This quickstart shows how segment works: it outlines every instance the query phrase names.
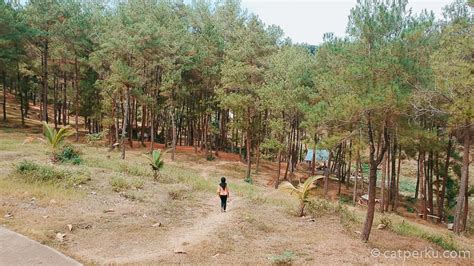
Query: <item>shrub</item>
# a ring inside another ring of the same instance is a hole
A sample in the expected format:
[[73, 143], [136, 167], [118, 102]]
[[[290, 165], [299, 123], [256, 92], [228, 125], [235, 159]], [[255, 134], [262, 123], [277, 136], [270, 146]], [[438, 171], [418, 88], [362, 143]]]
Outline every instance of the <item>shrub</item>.
[[69, 172], [58, 170], [50, 166], [43, 166], [31, 161], [25, 160], [16, 165], [15, 172], [22, 178], [28, 182], [49, 182], [56, 183], [61, 181], [67, 178], [70, 174]]
[[405, 236], [412, 236], [424, 239], [437, 245], [441, 247], [446, 250], [457, 250], [457, 246], [454, 240], [451, 236], [447, 237], [441, 235], [428, 232], [414, 225], [404, 221], [397, 225], [392, 226], [391, 230], [398, 234]]
[[162, 158], [162, 152], [159, 150], [154, 150], [150, 156], [143, 155], [149, 160], [150, 164], [151, 168], [152, 168], [154, 180], [157, 181], [159, 177], [159, 171], [163, 168], [164, 164], [164, 162]]
[[282, 254], [278, 255], [271, 256], [268, 258], [272, 264], [281, 265], [289, 265], [295, 259], [295, 255], [293, 252], [289, 251], [284, 251]]
[[333, 204], [328, 201], [324, 199], [314, 199], [307, 202], [307, 210], [312, 216], [319, 217], [323, 216], [323, 215], [336, 213], [337, 209]]
[[133, 179], [131, 183], [131, 187], [132, 187], [138, 190], [139, 189], [143, 189], [144, 187], [144, 180], [142, 179]]
[[46, 165], [40, 165], [34, 162], [25, 160], [15, 165], [15, 173], [24, 181], [30, 183], [48, 183], [62, 185], [67, 188], [70, 187], [75, 187], [79, 185], [83, 184], [90, 180], [89, 174], [85, 173], [79, 173], [58, 169], [52, 166]]
[[108, 133], [108, 131], [106, 128], [104, 131], [97, 133], [86, 134], [86, 138], [88, 143], [92, 145], [97, 146], [97, 144], [100, 144], [106, 137]]
[[112, 190], [116, 192], [123, 192], [130, 188], [131, 187], [130, 183], [123, 177], [121, 176], [115, 176], [117, 177], [112, 177], [109, 182], [112, 187]]
[[254, 182], [252, 178], [250, 177], [246, 177], [244, 180], [245, 182], [249, 184], [253, 184]]
[[392, 227], [392, 223], [391, 219], [387, 216], [383, 216], [380, 220], [380, 224], [382, 224], [386, 226], [386, 228], [390, 228], [389, 229]]
[[191, 190], [188, 186], [181, 184], [176, 184], [169, 189], [168, 193], [171, 199], [176, 200], [182, 200], [188, 197], [189, 193]]
[[56, 162], [57, 160], [58, 149], [61, 148], [65, 141], [67, 137], [73, 135], [74, 131], [68, 126], [62, 128], [58, 131], [51, 126], [49, 125], [45, 122], [43, 122], [43, 134], [45, 138], [43, 141], [48, 147], [51, 153], [51, 158], [50, 158], [52, 162]]
[[69, 162], [75, 165], [81, 164], [83, 160], [80, 156], [81, 152], [71, 144], [65, 144], [57, 154], [56, 157], [60, 162]]
[[339, 198], [339, 203], [342, 204], [352, 204], [352, 200], [351, 196], [346, 195], [342, 194], [341, 194]]

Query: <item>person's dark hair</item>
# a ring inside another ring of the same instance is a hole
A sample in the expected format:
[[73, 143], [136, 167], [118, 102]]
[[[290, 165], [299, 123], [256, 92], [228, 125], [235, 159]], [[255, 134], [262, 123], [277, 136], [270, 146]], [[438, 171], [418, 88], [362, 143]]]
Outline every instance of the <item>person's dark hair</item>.
[[221, 183], [219, 184], [222, 188], [223, 189], [227, 188], [226, 187], [226, 178], [225, 177], [221, 177]]

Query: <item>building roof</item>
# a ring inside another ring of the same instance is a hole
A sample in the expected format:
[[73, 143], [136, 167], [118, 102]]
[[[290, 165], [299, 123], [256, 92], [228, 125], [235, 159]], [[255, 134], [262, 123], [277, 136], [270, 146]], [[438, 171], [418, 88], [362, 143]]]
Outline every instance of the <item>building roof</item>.
[[[327, 150], [316, 150], [316, 161], [327, 161], [329, 157], [329, 151]], [[313, 149], [308, 149], [308, 151], [305, 158], [305, 161], [312, 161], [313, 153]]]

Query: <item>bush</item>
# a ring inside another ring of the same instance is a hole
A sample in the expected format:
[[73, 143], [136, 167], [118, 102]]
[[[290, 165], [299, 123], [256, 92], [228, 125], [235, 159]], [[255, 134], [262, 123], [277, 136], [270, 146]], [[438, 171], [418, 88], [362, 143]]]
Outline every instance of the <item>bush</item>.
[[43, 166], [31, 161], [25, 160], [16, 165], [15, 172], [23, 179], [28, 182], [49, 182], [56, 183], [61, 181], [67, 178], [70, 174], [69, 172], [58, 170], [50, 166]]
[[306, 209], [308, 213], [312, 215], [312, 216], [319, 217], [323, 216], [327, 214], [333, 214], [337, 212], [337, 207], [328, 201], [324, 199], [313, 199], [308, 202], [307, 205]]
[[383, 216], [380, 220], [380, 224], [382, 224], [386, 226], [386, 228], [390, 228], [389, 229], [392, 227], [392, 223], [391, 219], [387, 216]]
[[59, 152], [57, 153], [55, 157], [61, 162], [69, 162], [75, 165], [81, 164], [82, 163], [82, 159], [80, 156], [81, 152], [72, 145], [68, 144], [63, 146]]
[[123, 177], [121, 176], [117, 176], [119, 177], [112, 177], [109, 182], [112, 187], [112, 190], [116, 192], [123, 192], [130, 188], [131, 186], [129, 182]]
[[272, 264], [281, 265], [289, 265], [295, 259], [295, 255], [293, 252], [289, 251], [284, 251], [282, 254], [278, 255], [271, 256], [268, 258]]
[[341, 194], [339, 198], [339, 203], [342, 204], [352, 204], [352, 197], [347, 195]]
[[441, 247], [446, 250], [457, 250], [457, 246], [454, 240], [451, 236], [447, 237], [441, 235], [428, 232], [410, 223], [403, 221], [402, 223], [392, 226], [391, 230], [398, 234], [405, 236], [412, 236], [424, 239], [437, 245]]
[[16, 175], [26, 182], [31, 183], [43, 183], [62, 184], [66, 187], [74, 187], [85, 183], [91, 179], [87, 173], [74, 173], [69, 171], [58, 169], [52, 166], [46, 165], [40, 165], [34, 162], [25, 160], [15, 165], [15, 171]]
[[245, 182], [249, 184], [253, 184], [254, 182], [252, 178], [250, 177], [246, 177], [244, 180]]
[[144, 187], [144, 180], [142, 179], [133, 179], [131, 183], [131, 187], [132, 187], [138, 190], [139, 189], [143, 189]]
[[169, 189], [168, 193], [171, 199], [174, 200], [182, 200], [187, 198], [191, 190], [192, 189], [187, 186], [182, 184], [176, 184]]

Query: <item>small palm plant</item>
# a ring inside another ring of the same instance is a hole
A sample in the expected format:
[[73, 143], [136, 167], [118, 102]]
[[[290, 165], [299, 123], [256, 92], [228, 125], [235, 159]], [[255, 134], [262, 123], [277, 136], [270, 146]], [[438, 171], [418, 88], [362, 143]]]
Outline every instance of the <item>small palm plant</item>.
[[161, 151], [157, 150], [154, 150], [151, 156], [144, 155], [150, 162], [150, 166], [152, 167], [154, 180], [157, 181], [159, 176], [159, 171], [163, 168], [164, 164], [164, 162], [161, 156], [163, 156], [162, 155]]
[[49, 125], [45, 122], [43, 122], [43, 134], [45, 138], [41, 140], [47, 145], [49, 150], [51, 153], [51, 158], [50, 158], [52, 162], [56, 162], [57, 160], [57, 153], [64, 143], [67, 137], [73, 135], [74, 131], [68, 126], [62, 128], [58, 131], [53, 127]]
[[299, 184], [297, 187], [293, 186], [290, 182], [283, 182], [281, 185], [281, 189], [288, 190], [293, 194], [294, 193], [297, 195], [300, 202], [299, 211], [299, 215], [301, 218], [304, 214], [304, 209], [309, 197], [309, 193], [311, 189], [315, 188], [314, 182], [321, 177], [316, 176], [312, 176], [307, 179], [303, 184]]

